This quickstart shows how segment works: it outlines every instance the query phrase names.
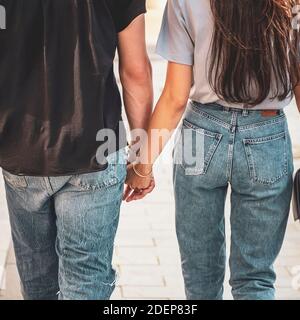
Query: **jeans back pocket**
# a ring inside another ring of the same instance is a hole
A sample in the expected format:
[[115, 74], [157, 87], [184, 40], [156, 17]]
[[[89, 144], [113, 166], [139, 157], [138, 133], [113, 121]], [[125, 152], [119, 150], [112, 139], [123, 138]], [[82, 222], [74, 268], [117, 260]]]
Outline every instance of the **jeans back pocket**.
[[126, 176], [126, 155], [125, 150], [122, 149], [117, 152], [112, 154], [107, 157], [107, 167], [105, 170], [83, 174], [74, 175], [70, 180], [69, 183], [74, 186], [84, 191], [94, 191], [114, 186], [120, 183], [124, 183]]
[[202, 175], [206, 174], [212, 159], [216, 151], [223, 136], [222, 134], [213, 132], [199, 127], [184, 119], [183, 122], [181, 131], [180, 136], [176, 144], [174, 158], [175, 165], [181, 165], [185, 171], [185, 175]]
[[278, 181], [284, 176], [288, 174], [288, 167], [287, 144], [287, 136], [286, 132], [282, 132], [277, 134], [270, 136], [260, 138], [246, 139], [243, 140], [246, 153], [249, 170], [251, 179], [255, 182], [262, 184], [268, 185], [273, 184]]

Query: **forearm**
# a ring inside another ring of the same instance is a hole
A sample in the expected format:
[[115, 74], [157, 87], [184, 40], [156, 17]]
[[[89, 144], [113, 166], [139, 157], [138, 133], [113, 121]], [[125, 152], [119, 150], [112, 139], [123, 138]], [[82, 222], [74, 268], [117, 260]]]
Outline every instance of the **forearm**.
[[141, 76], [137, 76], [124, 73], [121, 72], [121, 80], [123, 88], [123, 97], [125, 108], [126, 113], [129, 124], [130, 130], [139, 129], [148, 130], [149, 122], [151, 117], [153, 104], [153, 95], [152, 74], [150, 62], [146, 68]]
[[158, 102], [154, 112], [151, 119], [147, 133], [147, 141], [144, 142], [141, 148], [141, 152], [140, 159], [141, 163], [145, 164], [150, 169], [154, 163], [159, 156], [162, 152], [164, 148], [169, 141], [178, 125], [181, 119], [185, 109], [186, 102], [180, 103], [174, 99], [167, 93], [163, 94]]

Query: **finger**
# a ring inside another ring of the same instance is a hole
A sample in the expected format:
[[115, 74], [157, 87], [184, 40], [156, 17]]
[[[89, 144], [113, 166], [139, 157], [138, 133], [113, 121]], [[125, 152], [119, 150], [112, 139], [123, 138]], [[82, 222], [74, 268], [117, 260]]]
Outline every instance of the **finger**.
[[131, 198], [133, 202], [134, 201], [140, 200], [142, 199], [146, 197], [146, 196], [149, 192], [146, 191], [149, 189], [145, 189], [142, 193], [137, 194], [137, 193], [132, 194]]
[[127, 164], [127, 170], [130, 170], [133, 166], [133, 164], [129, 162]]
[[155, 186], [155, 182], [153, 182], [150, 186], [147, 191], [149, 192], [147, 193], [151, 193], [154, 189], [156, 185]]
[[149, 187], [144, 189], [139, 192], [136, 189], [127, 199], [128, 203], [129, 202], [143, 199], [144, 197], [153, 191], [155, 187], [155, 183], [154, 180], [152, 180]]
[[144, 192], [140, 194], [133, 194], [131, 197], [131, 201], [137, 201], [142, 199], [148, 194]]
[[124, 200], [125, 202], [129, 202], [132, 200], [130, 200], [132, 197], [134, 193], [134, 190], [131, 189], [131, 191], [128, 195]]
[[132, 190], [134, 191], [126, 198], [126, 202], [130, 202], [136, 199], [134, 198], [142, 194], [142, 191], [138, 190], [140, 191], [136, 190]]
[[129, 185], [126, 185], [125, 192], [124, 190], [123, 196], [123, 200], [126, 200], [127, 198], [133, 190], [131, 188]]
[[155, 187], [155, 181], [153, 180], [151, 180], [150, 183], [147, 188], [142, 189], [147, 192], [147, 193], [152, 192]]
[[148, 188], [143, 190], [142, 193], [138, 194], [134, 193], [136, 194], [133, 194], [133, 200], [138, 200], [142, 199], [152, 192], [154, 190], [155, 186], [155, 184], [151, 184]]

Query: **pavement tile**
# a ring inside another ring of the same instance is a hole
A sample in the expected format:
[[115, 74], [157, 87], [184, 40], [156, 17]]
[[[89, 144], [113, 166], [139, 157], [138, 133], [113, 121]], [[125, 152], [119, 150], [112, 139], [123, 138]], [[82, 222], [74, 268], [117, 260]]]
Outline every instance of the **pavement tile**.
[[114, 291], [111, 297], [111, 300], [120, 300], [124, 297], [122, 295], [122, 291], [121, 287], [119, 287], [117, 286]]
[[123, 294], [124, 298], [145, 298], [150, 297], [159, 299], [164, 298], [175, 298], [180, 297], [185, 295], [183, 289], [180, 287], [158, 287], [154, 286], [152, 287], [147, 286], [143, 287], [123, 287]]
[[279, 290], [277, 290], [276, 299], [279, 300], [299, 300], [300, 298], [300, 291], [297, 291], [290, 288], [279, 288]]
[[3, 220], [1, 221], [0, 222], [0, 251], [3, 250], [7, 251], [10, 245], [10, 241], [11, 235], [10, 231], [9, 222], [8, 220]]
[[158, 260], [157, 256], [156, 256], [150, 251], [143, 248], [135, 248], [131, 247], [125, 248], [127, 247], [123, 247], [121, 248], [116, 248], [113, 261], [114, 261], [114, 264], [119, 265], [156, 265], [159, 263]]
[[130, 272], [120, 272], [119, 274], [119, 278], [117, 282], [118, 285], [123, 287], [128, 286], [163, 286], [165, 285], [164, 278], [161, 276], [154, 274], [148, 274], [148, 275], [143, 272], [138, 273], [128, 271]]
[[165, 265], [120, 265], [120, 272], [129, 272], [146, 275], [156, 275], [163, 276], [170, 275], [171, 277], [178, 278], [182, 277], [182, 272], [180, 266], [181, 265], [173, 265], [169, 266]]
[[116, 238], [115, 245], [119, 247], [150, 247], [154, 246], [154, 241], [152, 235], [151, 237], [151, 233], [148, 237], [147, 235], [143, 236], [139, 234], [124, 232], [119, 232]]

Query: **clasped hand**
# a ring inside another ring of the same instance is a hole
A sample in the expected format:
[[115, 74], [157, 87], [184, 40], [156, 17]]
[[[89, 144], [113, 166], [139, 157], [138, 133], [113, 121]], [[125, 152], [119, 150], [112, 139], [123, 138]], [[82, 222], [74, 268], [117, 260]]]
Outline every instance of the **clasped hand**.
[[[155, 187], [155, 182], [153, 174], [149, 174], [147, 173], [152, 172], [152, 168], [149, 169], [149, 166], [141, 164], [133, 165], [135, 164], [129, 164], [127, 168], [126, 188], [123, 196], [123, 200], [127, 202], [131, 202], [131, 201], [143, 199], [145, 196], [153, 191]], [[142, 177], [137, 174], [137, 172], [146, 173]]]

